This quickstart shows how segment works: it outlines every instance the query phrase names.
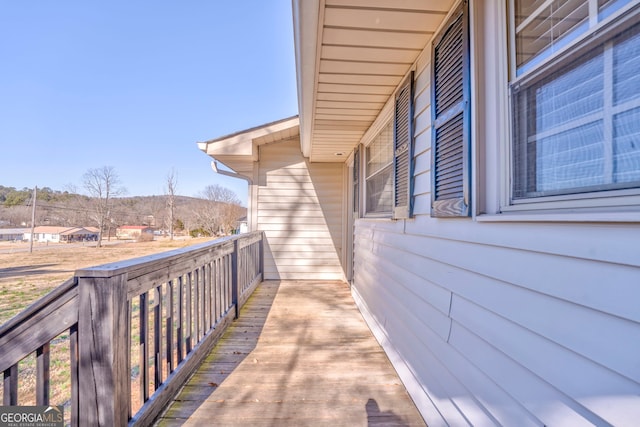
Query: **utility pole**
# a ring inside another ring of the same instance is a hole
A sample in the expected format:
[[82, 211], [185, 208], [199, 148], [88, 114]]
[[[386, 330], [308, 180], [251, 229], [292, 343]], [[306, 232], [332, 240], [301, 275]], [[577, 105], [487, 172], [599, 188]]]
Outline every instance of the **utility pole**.
[[32, 207], [31, 228], [31, 235], [29, 251], [31, 254], [33, 250], [34, 233], [35, 225], [36, 201], [37, 191], [37, 186], [34, 186], [33, 194], [32, 199]]

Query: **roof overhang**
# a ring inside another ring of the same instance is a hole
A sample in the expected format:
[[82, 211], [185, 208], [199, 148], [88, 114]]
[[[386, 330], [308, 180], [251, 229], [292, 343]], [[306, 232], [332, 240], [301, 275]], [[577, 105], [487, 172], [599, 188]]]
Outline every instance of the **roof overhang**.
[[298, 116], [288, 118], [273, 122], [225, 136], [204, 142], [198, 142], [198, 148], [236, 173], [250, 179], [253, 173], [253, 162], [258, 161], [258, 146], [299, 136], [299, 120]]
[[301, 143], [303, 155], [313, 161], [338, 162], [336, 154], [348, 151], [358, 144], [403, 79], [407, 75], [456, 0], [293, 0], [293, 17]]

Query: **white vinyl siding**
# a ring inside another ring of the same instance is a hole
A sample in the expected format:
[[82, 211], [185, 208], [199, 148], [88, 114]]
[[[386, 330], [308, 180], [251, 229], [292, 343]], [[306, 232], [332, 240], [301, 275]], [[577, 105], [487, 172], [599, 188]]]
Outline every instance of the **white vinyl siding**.
[[[431, 121], [429, 44], [415, 66], [414, 218], [391, 222], [363, 218], [355, 220], [353, 294], [369, 324], [387, 351], [429, 426], [462, 425], [487, 426], [599, 425], [634, 426], [640, 418], [640, 286], [640, 256], [636, 250], [640, 237], [638, 223], [484, 223], [468, 218], [445, 220], [431, 217]], [[482, 111], [488, 122], [497, 122], [500, 109]], [[490, 15], [501, 1], [483, 3], [484, 13]], [[499, 141], [479, 135], [482, 143], [499, 145]]]
[[301, 156], [299, 138], [261, 146], [257, 186], [257, 229], [265, 232], [265, 279], [318, 280], [340, 280], [344, 278], [341, 260], [342, 256], [343, 202], [343, 165], [339, 163], [310, 164]]

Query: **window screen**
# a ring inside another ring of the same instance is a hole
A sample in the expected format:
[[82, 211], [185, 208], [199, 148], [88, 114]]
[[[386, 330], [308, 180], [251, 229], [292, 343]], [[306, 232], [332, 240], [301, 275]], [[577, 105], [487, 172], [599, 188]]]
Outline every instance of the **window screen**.
[[393, 204], [393, 133], [392, 124], [389, 122], [366, 149], [366, 209], [367, 213], [391, 213]]
[[[514, 124], [513, 152], [514, 166], [514, 199], [632, 187], [640, 186], [640, 73], [640, 23], [620, 31], [611, 31], [582, 56], [547, 67], [541, 77], [531, 82], [525, 82], [513, 88]], [[611, 7], [612, 2], [601, 2], [600, 8]]]

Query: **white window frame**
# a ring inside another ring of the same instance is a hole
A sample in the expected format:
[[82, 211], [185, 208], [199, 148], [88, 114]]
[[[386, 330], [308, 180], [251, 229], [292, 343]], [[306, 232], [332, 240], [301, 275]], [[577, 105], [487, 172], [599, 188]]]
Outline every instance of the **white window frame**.
[[392, 210], [384, 213], [371, 213], [367, 212], [366, 160], [366, 150], [380, 133], [389, 123], [393, 121], [393, 96], [391, 96], [382, 109], [378, 116], [360, 140], [358, 144], [360, 148], [360, 174], [359, 178], [360, 184], [360, 194], [359, 219], [378, 219], [391, 220], [393, 216]]
[[[392, 132], [393, 122], [392, 116], [389, 120], [383, 121], [375, 135], [366, 143], [368, 144], [362, 146], [362, 151], [360, 155], [362, 159], [361, 180], [360, 190], [363, 194], [363, 205], [362, 209], [365, 217], [370, 218], [391, 218], [393, 214], [393, 192], [391, 195], [391, 205], [388, 211], [378, 212], [369, 211], [368, 201], [369, 203], [368, 184], [368, 180], [383, 172], [385, 169], [389, 168], [392, 181], [394, 180], [393, 167], [393, 156], [389, 159], [389, 163], [368, 177], [367, 173], [369, 158], [369, 149], [382, 133], [384, 131], [388, 128]], [[393, 151], [393, 136], [389, 141], [389, 148], [392, 153]]]
[[[640, 221], [640, 188], [587, 192], [530, 198], [512, 199], [512, 189], [514, 161], [512, 150], [513, 126], [512, 107], [509, 91], [506, 87], [510, 84], [516, 84], [530, 77], [531, 73], [535, 73], [539, 67], [527, 71], [516, 77], [515, 52], [515, 26], [513, 14], [509, 12], [505, 18], [508, 26], [508, 32], [504, 33], [505, 40], [503, 46], [508, 46], [502, 59], [508, 64], [508, 75], [512, 77], [505, 85], [507, 123], [509, 138], [502, 142], [501, 157], [500, 162], [503, 172], [500, 207], [500, 212], [504, 215], [479, 215], [477, 219], [483, 221], [521, 220], [549, 220]], [[586, 39], [593, 34], [589, 31], [572, 40], [561, 49], [549, 55], [544, 64], [573, 55], [572, 51], [584, 45]], [[637, 4], [629, 4], [618, 10], [602, 21], [602, 25], [621, 19], [631, 19], [627, 16], [633, 8], [637, 9]], [[509, 0], [509, 10], [514, 10], [514, 0]], [[504, 214], [519, 214], [510, 218], [505, 218]], [[597, 5], [596, 1], [590, 0], [593, 4]], [[522, 216], [528, 212], [533, 214]]]

